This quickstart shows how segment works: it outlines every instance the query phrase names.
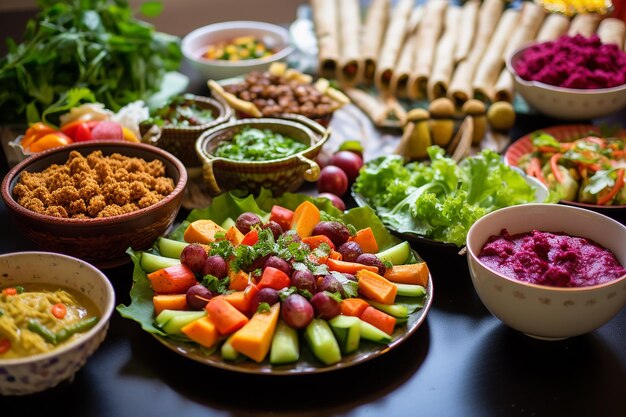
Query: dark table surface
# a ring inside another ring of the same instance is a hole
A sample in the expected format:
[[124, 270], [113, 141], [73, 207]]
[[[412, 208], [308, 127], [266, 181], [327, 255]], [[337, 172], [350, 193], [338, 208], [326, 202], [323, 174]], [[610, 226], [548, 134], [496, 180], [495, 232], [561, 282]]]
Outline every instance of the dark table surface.
[[[42, 393], [24, 397], [0, 397], [0, 416], [33, 416], [51, 412], [65, 416], [173, 416], [180, 417], [201, 415], [220, 416], [296, 415], [403, 416], [626, 416], [626, 308], [601, 328], [589, 334], [561, 341], [548, 342], [532, 339], [509, 328], [489, 314], [474, 292], [464, 257], [451, 257], [423, 247], [415, 247], [430, 265], [435, 289], [434, 301], [426, 321], [413, 335], [395, 349], [365, 363], [330, 373], [300, 376], [259, 376], [236, 373], [201, 365], [171, 352], [132, 322], [114, 313], [108, 335], [103, 344], [71, 381]], [[24, 239], [0, 200], [0, 253], [36, 250], [36, 245]], [[128, 264], [105, 272], [114, 285], [118, 303], [128, 304], [133, 268]], [[519, 116], [511, 136], [515, 138], [536, 129], [562, 122], [537, 116]], [[8, 169], [4, 155], [0, 155], [0, 174], [5, 175]], [[610, 118], [623, 124], [626, 119], [623, 112]], [[189, 213], [182, 208], [179, 220]]]

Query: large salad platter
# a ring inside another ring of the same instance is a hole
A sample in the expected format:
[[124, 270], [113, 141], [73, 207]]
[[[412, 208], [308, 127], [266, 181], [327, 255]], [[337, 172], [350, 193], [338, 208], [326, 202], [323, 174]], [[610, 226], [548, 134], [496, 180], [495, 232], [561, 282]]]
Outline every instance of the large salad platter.
[[[432, 277], [428, 276], [422, 295], [415, 297], [397, 295], [395, 304], [401, 304], [408, 308], [408, 315], [404, 319], [399, 319], [389, 338], [383, 343], [375, 343], [362, 339], [358, 349], [347, 354], [342, 352], [341, 360], [331, 364], [321, 362], [304, 341], [301, 334], [300, 358], [295, 362], [277, 365], [271, 364], [267, 357], [262, 361], [255, 361], [241, 357], [236, 360], [225, 360], [219, 346], [208, 349], [183, 337], [174, 337], [165, 333], [155, 322], [152, 302], [153, 292], [141, 259], [144, 254], [161, 255], [158, 250], [159, 244], [155, 243], [154, 248], [146, 252], [129, 252], [135, 264], [133, 276], [134, 285], [131, 291], [132, 303], [128, 306], [119, 305], [118, 310], [122, 316], [139, 322], [144, 330], [151, 334], [161, 343], [173, 351], [194, 361], [213, 367], [244, 373], [268, 375], [297, 375], [327, 372], [355, 365], [377, 357], [389, 351], [409, 338], [424, 322], [433, 300], [433, 288]], [[168, 235], [168, 239], [179, 240], [190, 222], [206, 219], [221, 223], [230, 217], [236, 217], [242, 213], [253, 212], [263, 217], [267, 217], [271, 208], [278, 204], [287, 208], [296, 208], [304, 201], [312, 201], [327, 215], [333, 216], [357, 229], [368, 227], [372, 229], [381, 250], [396, 246], [400, 241], [389, 233], [370, 208], [356, 208], [342, 214], [327, 201], [322, 199], [312, 199], [302, 194], [287, 194], [273, 199], [270, 192], [264, 191], [256, 199], [252, 196], [240, 198], [228, 193], [214, 199], [212, 205], [204, 209], [192, 211], [186, 221]], [[416, 252], [411, 251], [407, 263], [422, 262]]]

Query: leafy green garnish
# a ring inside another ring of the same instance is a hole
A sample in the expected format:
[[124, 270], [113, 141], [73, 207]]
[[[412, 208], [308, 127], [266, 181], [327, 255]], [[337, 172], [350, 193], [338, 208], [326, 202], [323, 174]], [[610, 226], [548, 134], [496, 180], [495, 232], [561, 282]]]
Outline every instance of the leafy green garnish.
[[271, 310], [271, 306], [266, 302], [261, 302], [258, 307], [257, 310], [257, 312], [264, 313], [268, 312]]
[[358, 283], [347, 278], [346, 278], [344, 274], [334, 271], [333, 270], [332, 274], [338, 281], [342, 286], [346, 298], [358, 297]]
[[278, 294], [280, 301], [284, 301], [289, 295], [296, 293], [298, 293], [298, 289], [294, 286], [289, 286], [291, 287], [284, 288], [279, 291]]
[[211, 244], [208, 255], [212, 256], [216, 255], [221, 257], [224, 259], [228, 259], [235, 253], [235, 249], [229, 240], [220, 240]]
[[[14, 122], [36, 122], [42, 118], [48, 122], [59, 112], [74, 103], [96, 100], [114, 111], [131, 102], [138, 100], [146, 100], [160, 89], [162, 80], [167, 72], [178, 70], [182, 56], [179, 38], [155, 31], [154, 27], [133, 17], [133, 12], [126, 0], [70, 0], [61, 2], [53, 0], [38, 0], [41, 10], [35, 19], [28, 22], [22, 43], [18, 45], [10, 38], [8, 42], [8, 54], [0, 60], [0, 120]], [[152, 1], [140, 9], [147, 15], [153, 16], [159, 12], [156, 2]], [[80, 96], [70, 93], [74, 88], [83, 91]]]
[[207, 273], [202, 279], [201, 284], [208, 289], [219, 294], [226, 294], [229, 290], [230, 279], [227, 275], [225, 278], [221, 279]]

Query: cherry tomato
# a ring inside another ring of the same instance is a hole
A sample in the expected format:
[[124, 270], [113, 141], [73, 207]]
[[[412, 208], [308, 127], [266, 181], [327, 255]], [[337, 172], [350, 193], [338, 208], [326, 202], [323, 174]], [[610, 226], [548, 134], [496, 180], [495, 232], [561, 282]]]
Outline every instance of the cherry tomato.
[[2, 293], [6, 295], [14, 295], [18, 294], [18, 293], [17, 289], [13, 287], [9, 287], [2, 290]]
[[63, 303], [57, 303], [51, 307], [51, 311], [52, 315], [58, 319], [63, 319], [65, 316], [67, 312], [66, 307]]
[[0, 354], [3, 354], [10, 350], [11, 346], [11, 342], [7, 339], [0, 339]]
[[92, 136], [90, 126], [86, 123], [80, 123], [76, 129], [75, 134], [72, 139], [76, 142], [81, 142], [88, 141], [92, 140]]
[[31, 144], [28, 150], [34, 153], [40, 152], [45, 150], [70, 144], [72, 141], [69, 137], [61, 132], [53, 132], [55, 133], [50, 133], [42, 137]]

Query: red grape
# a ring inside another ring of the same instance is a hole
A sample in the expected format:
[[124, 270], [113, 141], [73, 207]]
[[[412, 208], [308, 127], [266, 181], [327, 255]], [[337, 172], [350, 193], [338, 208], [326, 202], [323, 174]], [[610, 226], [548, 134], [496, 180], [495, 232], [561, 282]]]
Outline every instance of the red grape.
[[345, 172], [340, 168], [333, 165], [325, 166], [321, 171], [317, 184], [318, 192], [323, 193], [328, 192], [342, 197], [346, 192], [348, 188], [348, 178]]
[[189, 309], [196, 310], [202, 310], [206, 305], [210, 299], [214, 296], [213, 292], [208, 289], [200, 284], [197, 284], [192, 286], [187, 290], [186, 295], [186, 302]]
[[361, 157], [354, 152], [346, 151], [340, 151], [331, 156], [330, 164], [338, 167], [342, 169], [345, 173], [350, 183], [354, 181], [358, 175], [360, 170], [363, 165], [363, 161]]
[[301, 329], [307, 326], [311, 322], [314, 317], [314, 311], [312, 306], [306, 298], [298, 294], [290, 294], [281, 304], [281, 316], [287, 325], [296, 329]]
[[316, 316], [321, 318], [327, 320], [331, 319], [341, 313], [341, 305], [326, 292], [319, 292], [313, 296], [310, 302], [315, 312]]
[[185, 265], [195, 273], [201, 274], [206, 261], [208, 257], [207, 253], [203, 246], [196, 244], [190, 244], [183, 249], [181, 253], [180, 258], [181, 263]]
[[345, 204], [342, 199], [338, 196], [334, 194], [330, 193], [322, 193], [318, 195], [320, 197], [329, 199], [333, 205], [337, 208], [342, 211], [345, 211], [346, 207]]
[[227, 276], [227, 264], [225, 260], [221, 257], [217, 255], [214, 255], [207, 258], [204, 264], [202, 271], [202, 275], [212, 275], [220, 279], [221, 279]]

